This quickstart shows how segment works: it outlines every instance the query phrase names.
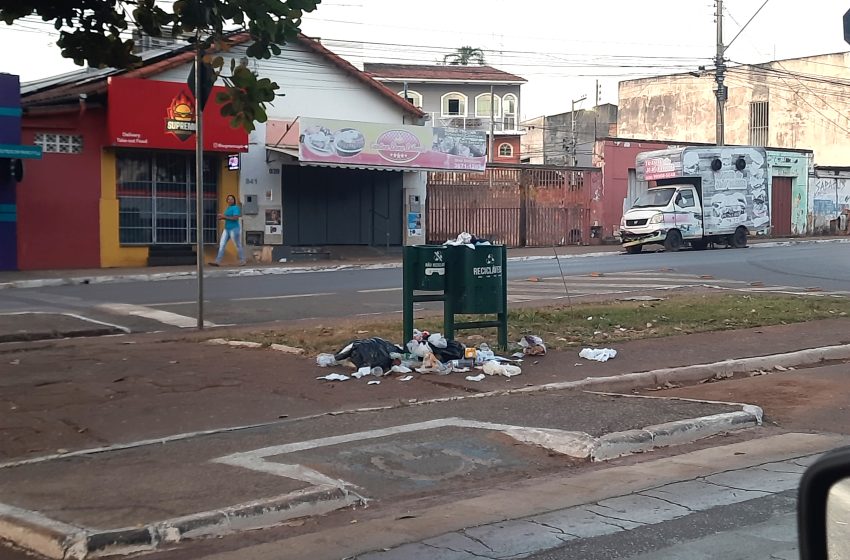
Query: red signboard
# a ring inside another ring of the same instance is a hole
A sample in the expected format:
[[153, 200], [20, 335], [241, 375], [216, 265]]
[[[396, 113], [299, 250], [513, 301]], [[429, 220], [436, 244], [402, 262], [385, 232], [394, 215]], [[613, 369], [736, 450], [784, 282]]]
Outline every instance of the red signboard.
[[[194, 98], [186, 83], [160, 81], [130, 78], [110, 78], [108, 92], [108, 123], [110, 144], [117, 147], [192, 150], [195, 146]], [[231, 128], [229, 120], [220, 114], [220, 105], [215, 102], [215, 94], [225, 89], [221, 87], [214, 87], [203, 114], [204, 151], [232, 152], [247, 151], [248, 136], [243, 128]]]

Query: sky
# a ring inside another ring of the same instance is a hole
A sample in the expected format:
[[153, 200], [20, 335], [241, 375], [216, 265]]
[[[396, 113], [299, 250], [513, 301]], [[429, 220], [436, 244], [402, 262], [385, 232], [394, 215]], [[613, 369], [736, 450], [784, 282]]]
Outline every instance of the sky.
[[[316, 12], [306, 15], [301, 29], [308, 35], [321, 38], [324, 45], [359, 66], [365, 61], [380, 62], [436, 63], [456, 48], [466, 44], [483, 50], [488, 64], [528, 79], [521, 92], [521, 115], [523, 119], [569, 111], [573, 101], [587, 95], [587, 101], [577, 103], [576, 108], [590, 108], [594, 105], [597, 79], [600, 86], [600, 103], [616, 103], [618, 81], [695, 70], [701, 65], [711, 66], [716, 47], [715, 0], [593, 0], [587, 3], [570, 0], [433, 0], [414, 2], [391, 0], [324, 0]], [[752, 63], [850, 50], [843, 39], [842, 16], [850, 4], [832, 0], [741, 0], [724, 0], [724, 43], [728, 45], [760, 6], [765, 6], [729, 47], [726, 58], [737, 63]], [[76, 69], [74, 63], [60, 57], [51, 26], [37, 20], [0, 26], [0, 52], [26, 55], [3, 54], [0, 72], [19, 74], [24, 82]]]

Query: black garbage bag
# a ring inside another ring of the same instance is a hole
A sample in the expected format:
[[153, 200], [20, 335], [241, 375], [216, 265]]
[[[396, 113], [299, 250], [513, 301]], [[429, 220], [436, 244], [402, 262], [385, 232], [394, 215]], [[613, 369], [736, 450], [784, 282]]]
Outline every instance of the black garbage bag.
[[380, 367], [386, 371], [392, 367], [393, 363], [392, 353], [402, 354], [405, 350], [390, 342], [380, 338], [375, 337], [367, 339], [353, 341], [341, 350], [334, 356], [337, 362], [349, 360], [358, 368], [366, 366], [371, 367]]
[[459, 360], [464, 358], [465, 346], [459, 342], [454, 340], [449, 340], [446, 348], [437, 348], [432, 346], [432, 350], [436, 357], [443, 363], [453, 360]]

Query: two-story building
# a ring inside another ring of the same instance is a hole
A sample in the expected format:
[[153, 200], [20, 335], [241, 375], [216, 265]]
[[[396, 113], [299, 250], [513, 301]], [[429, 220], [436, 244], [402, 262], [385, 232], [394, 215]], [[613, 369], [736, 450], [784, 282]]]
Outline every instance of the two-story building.
[[526, 80], [513, 74], [486, 65], [436, 65], [364, 63], [364, 71], [399, 95], [407, 99], [427, 115], [431, 126], [480, 130], [492, 133], [493, 156], [490, 161], [501, 163], [519, 163], [521, 156], [520, 139], [522, 135], [519, 124], [521, 89]]

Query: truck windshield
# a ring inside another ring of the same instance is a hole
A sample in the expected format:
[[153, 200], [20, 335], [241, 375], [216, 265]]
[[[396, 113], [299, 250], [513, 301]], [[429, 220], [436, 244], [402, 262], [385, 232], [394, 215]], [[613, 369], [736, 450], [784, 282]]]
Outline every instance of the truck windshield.
[[658, 188], [650, 190], [646, 193], [638, 197], [632, 208], [661, 207], [666, 206], [670, 201], [673, 195], [676, 191], [676, 188]]

